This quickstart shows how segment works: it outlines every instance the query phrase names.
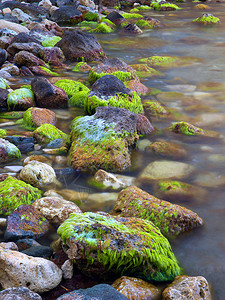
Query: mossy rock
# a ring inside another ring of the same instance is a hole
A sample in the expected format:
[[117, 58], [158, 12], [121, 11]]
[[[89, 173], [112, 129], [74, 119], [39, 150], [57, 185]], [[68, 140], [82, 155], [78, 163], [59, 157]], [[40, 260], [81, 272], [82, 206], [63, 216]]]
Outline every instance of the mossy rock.
[[56, 86], [63, 89], [66, 92], [69, 99], [68, 104], [69, 102], [69, 106], [74, 106], [83, 108], [88, 95], [90, 90], [83, 84], [81, 82], [68, 79], [63, 79], [56, 82], [55, 85]]
[[0, 182], [0, 214], [7, 215], [8, 215], [18, 207], [22, 204], [26, 204], [30, 205], [31, 204], [37, 199], [41, 198], [43, 192], [22, 181], [10, 176], [8, 176], [4, 181]]
[[19, 109], [21, 110], [25, 110], [30, 107], [35, 106], [34, 95], [34, 94], [31, 89], [25, 88], [19, 88], [9, 93], [7, 97], [7, 101], [8, 109], [11, 110]]
[[19, 149], [12, 143], [2, 138], [0, 138], [0, 163], [4, 163], [15, 159], [19, 159], [21, 157], [21, 153]]
[[167, 2], [165, 1], [156, 0], [151, 2], [151, 6], [152, 6], [154, 10], [161, 11], [168, 11], [181, 9], [181, 8], [174, 4], [169, 3], [165, 3]]
[[80, 62], [76, 64], [76, 66], [71, 70], [74, 72], [85, 72], [90, 71], [91, 67], [90, 65], [89, 65], [85, 62]]
[[155, 67], [167, 68], [174, 67], [182, 67], [190, 65], [199, 61], [199, 59], [192, 57], [186, 57], [168, 56], [152, 56], [150, 57], [141, 59], [138, 61], [142, 63], [146, 63], [150, 66]]
[[57, 42], [59, 42], [62, 38], [58, 36], [51, 36], [46, 38], [41, 42], [43, 47], [53, 47], [55, 46]]
[[92, 21], [83, 21], [79, 23], [78, 26], [82, 28], [80, 29], [86, 30], [90, 30], [96, 28], [96, 27], [98, 24], [98, 22]]
[[133, 65], [130, 65], [136, 72], [138, 76], [138, 77], [143, 78], [157, 76], [161, 76], [165, 75], [161, 72], [150, 67], [146, 64], [137, 64]]
[[9, 88], [9, 87], [4, 78], [0, 77], [0, 88], [5, 89]]
[[145, 11], [150, 10], [153, 8], [147, 5], [142, 5], [140, 6], [139, 6], [135, 8], [130, 10], [130, 13], [134, 13], [140, 11]]
[[4, 138], [7, 134], [7, 130], [1, 129], [0, 130], [0, 138]]
[[105, 22], [103, 22], [99, 23], [94, 29], [89, 30], [90, 33], [111, 33], [115, 31], [115, 28], [113, 28]]
[[123, 13], [121, 14], [124, 19], [139, 19], [143, 18], [143, 16], [139, 14], [133, 13]]
[[54, 77], [61, 76], [59, 74], [53, 71], [52, 71], [49, 69], [43, 66], [39, 66], [40, 69], [45, 72], [46, 76], [56, 76]]
[[177, 205], [171, 203], [157, 198], [138, 188], [134, 186], [125, 189], [119, 193], [118, 198], [113, 209], [112, 214], [117, 215], [121, 217], [135, 217], [151, 221], [161, 230], [162, 234], [168, 237], [172, 237], [193, 229], [202, 225], [203, 225], [203, 220], [195, 213], [181, 206]]
[[70, 249], [70, 257], [81, 271], [95, 278], [100, 277], [105, 279], [114, 277], [118, 278], [122, 275], [134, 275], [148, 281], [172, 281], [174, 277], [180, 274], [181, 270], [173, 253], [170, 245], [168, 241], [160, 232], [157, 227], [149, 221], [136, 218], [124, 218], [114, 217], [104, 213], [95, 213], [90, 212], [86, 213], [74, 213], [59, 227], [57, 232], [61, 237], [63, 241]]
[[220, 22], [220, 19], [216, 17], [211, 14], [205, 13], [207, 14], [204, 14], [200, 17], [193, 20], [193, 22], [200, 23], [206, 25], [212, 24], [216, 24]]
[[8, 112], [0, 113], [0, 118], [3, 119], [19, 119], [23, 117], [24, 113], [24, 111], [10, 111], [12, 112]]
[[148, 101], [146, 100], [143, 105], [146, 113], [147, 114], [151, 116], [160, 117], [164, 117], [169, 115], [169, 113], [165, 106], [161, 105], [159, 102], [155, 101]]
[[90, 11], [88, 12], [83, 14], [84, 18], [84, 20], [91, 21], [97, 21], [99, 20], [99, 16], [98, 13], [95, 13]]
[[136, 22], [136, 25], [142, 29], [152, 29], [156, 27], [159, 27], [160, 25], [160, 21], [156, 19], [150, 18], [152, 19], [141, 19]]
[[162, 141], [157, 141], [153, 143], [145, 148], [145, 151], [149, 152], [150, 151], [154, 152], [155, 153], [164, 157], [170, 157], [176, 159], [182, 159], [186, 157], [187, 157], [187, 153], [186, 149], [178, 144], [170, 142]]
[[65, 133], [60, 130], [53, 125], [49, 124], [44, 124], [40, 126], [33, 132], [34, 139], [35, 138], [39, 143], [43, 144], [42, 143], [46, 144], [56, 139], [63, 139], [66, 141], [68, 140], [69, 136]]

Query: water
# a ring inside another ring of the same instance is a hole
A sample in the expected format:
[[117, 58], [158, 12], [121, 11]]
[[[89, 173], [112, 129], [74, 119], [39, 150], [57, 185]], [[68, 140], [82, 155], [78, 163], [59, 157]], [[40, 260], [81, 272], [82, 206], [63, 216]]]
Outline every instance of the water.
[[[157, 12], [151, 11], [145, 12], [146, 16], [154, 17], [160, 20], [165, 27], [146, 31], [141, 36], [121, 36], [117, 34], [104, 35], [100, 34], [97, 37], [109, 58], [116, 57], [120, 58], [129, 64], [137, 63], [138, 59], [154, 55], [168, 55], [185, 56], [197, 58], [198, 62], [186, 67], [163, 69], [165, 76], [143, 79], [142, 81], [146, 86], [159, 89], [165, 92], [179, 92], [178, 97], [168, 98], [165, 93], [155, 96], [159, 101], [169, 107], [177, 109], [181, 115], [180, 119], [197, 124], [201, 124], [203, 128], [215, 130], [224, 135], [225, 121], [224, 117], [225, 111], [225, 48], [225, 3], [209, 3], [211, 11], [202, 11], [194, 9], [196, 4], [188, 1], [179, 5], [183, 9], [175, 12]], [[162, 120], [151, 118], [153, 125], [162, 130], [162, 136], [150, 135], [146, 137], [153, 142], [159, 138], [180, 143], [189, 153], [188, 157], [183, 161], [192, 165], [196, 168], [196, 173], [186, 181], [196, 185], [196, 180], [199, 176], [203, 177], [206, 173], [210, 175], [210, 179], [205, 179], [207, 194], [204, 198], [195, 201], [180, 204], [198, 213], [203, 219], [205, 223], [204, 227], [181, 236], [171, 242], [175, 253], [186, 273], [193, 276], [201, 275], [205, 277], [212, 286], [215, 300], [224, 300], [223, 286], [225, 281], [225, 241], [224, 237], [225, 227], [224, 217], [225, 213], [225, 184], [217, 183], [221, 176], [225, 176], [225, 155], [224, 148], [225, 138], [211, 140], [195, 139], [169, 133], [164, 129], [174, 120]], [[143, 153], [137, 150], [133, 155], [133, 166], [124, 173], [129, 175], [138, 176], [146, 164], [162, 158], [156, 155]], [[205, 12], [209, 12], [220, 18], [221, 23], [214, 26], [201, 26], [190, 22]], [[83, 191], [96, 192], [86, 185], [86, 176], [79, 176], [72, 182], [65, 182], [65, 187]], [[58, 125], [64, 132], [69, 132], [69, 123], [76, 115], [84, 115], [81, 110], [69, 108], [70, 115], [67, 120], [59, 119]], [[110, 211], [111, 206], [97, 203], [93, 205], [86, 202], [82, 204], [83, 210], [103, 210]], [[198, 89], [203, 82], [207, 87], [211, 83], [224, 83], [222, 90], [216, 86], [213, 90], [205, 91]], [[65, 71], [63, 75], [75, 80], [79, 78], [87, 79], [87, 76]], [[146, 185], [142, 187], [148, 192], [153, 193], [153, 185]], [[191, 105], [198, 105], [199, 109], [187, 110]], [[218, 114], [213, 122], [208, 122], [214, 114]], [[65, 111], [55, 110], [58, 115]], [[204, 121], [200, 116], [206, 113]]]

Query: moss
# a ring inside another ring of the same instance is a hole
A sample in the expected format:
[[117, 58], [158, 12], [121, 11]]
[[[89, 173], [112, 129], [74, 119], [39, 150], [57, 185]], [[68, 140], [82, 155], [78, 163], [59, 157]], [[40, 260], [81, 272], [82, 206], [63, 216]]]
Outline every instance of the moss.
[[136, 25], [142, 29], [150, 29], [154, 28], [154, 22], [150, 22], [146, 20], [138, 20], [136, 23]]
[[14, 110], [15, 108], [21, 100], [25, 102], [34, 102], [34, 96], [33, 92], [29, 89], [25, 88], [19, 88], [9, 93], [7, 97], [7, 101], [8, 109], [10, 110]]
[[168, 113], [164, 106], [162, 106], [159, 102], [153, 101], [147, 101], [143, 104], [145, 109], [149, 114], [150, 114], [154, 116], [160, 116], [168, 114]]
[[52, 76], [59, 76], [59, 74], [48, 69], [48, 68], [41, 66], [39, 66], [40, 68], [48, 74]]
[[57, 128], [53, 125], [49, 124], [44, 124], [40, 126], [33, 132], [33, 135], [37, 140], [40, 143], [48, 143], [56, 139], [58, 139], [60, 138], [65, 140], [66, 142], [68, 139], [68, 135]]
[[132, 91], [130, 95], [126, 94], [118, 93], [117, 95], [109, 97], [108, 99], [102, 98], [100, 98], [94, 95], [95, 96], [88, 97], [85, 103], [84, 107], [88, 114], [93, 114], [98, 106], [111, 106], [116, 107], [125, 108], [135, 113], [143, 113], [143, 107], [141, 101], [141, 99], [135, 91]]
[[138, 60], [141, 62], [146, 63], [152, 66], [156, 66], [165, 67], [173, 66], [179, 59], [179, 58], [167, 56], [153, 56], [146, 58]]
[[94, 33], [110, 33], [114, 32], [114, 29], [109, 26], [109, 25], [104, 22], [99, 23], [96, 27], [96, 28], [90, 30], [89, 32]]
[[136, 8], [130, 10], [130, 13], [134, 13], [139, 11], [143, 11], [150, 10], [153, 8], [151, 7], [146, 5], [143, 5], [139, 6]]
[[84, 13], [84, 19], [88, 21], [98, 21], [99, 20], [99, 16], [98, 13], [94, 13], [90, 11], [86, 13]]
[[1, 140], [0, 144], [2, 149], [1, 150], [0, 162], [2, 162], [2, 157], [3, 159], [5, 152], [6, 154], [7, 160], [10, 160], [17, 159], [21, 158], [21, 153], [19, 149], [12, 143], [7, 141], [8, 140], [1, 139]]
[[1, 129], [0, 130], [0, 138], [4, 138], [7, 134], [7, 130]]
[[83, 28], [88, 29], [94, 28], [99, 24], [97, 22], [91, 21], [83, 21], [77, 25]]
[[45, 47], [54, 47], [56, 43], [60, 41], [62, 38], [58, 36], [51, 36], [53, 37], [48, 37], [43, 40], [42, 42], [42, 46]]
[[159, 187], [161, 191], [166, 191], [172, 189], [182, 188], [182, 183], [177, 181], [162, 181], [160, 182], [159, 183]]
[[131, 65], [131, 66], [136, 72], [139, 78], [140, 77], [142, 78], [155, 76], [160, 76], [165, 75], [162, 72], [158, 71], [153, 68], [150, 67], [146, 64], [138, 64], [134, 65]]
[[138, 19], [143, 18], [143, 16], [139, 14], [131, 13], [122, 13], [121, 15], [126, 19]]
[[102, 22], [106, 23], [112, 28], [116, 28], [116, 25], [111, 21], [105, 17], [101, 18], [100, 22]]
[[221, 21], [220, 20], [220, 19], [216, 17], [211, 14], [205, 13], [207, 14], [204, 14], [200, 17], [193, 20], [193, 22], [201, 23], [205, 25], [211, 24], [215, 24]]
[[37, 199], [41, 198], [43, 192], [22, 181], [10, 176], [8, 176], [4, 181], [0, 182], [0, 214], [7, 215], [8, 215], [22, 204], [26, 204], [30, 205], [32, 203]]
[[180, 133], [187, 136], [200, 135], [201, 135], [205, 132], [203, 130], [193, 125], [186, 122], [174, 122], [170, 128], [170, 131], [172, 131], [176, 133]]
[[80, 91], [82, 92], [79, 92], [75, 94], [69, 99], [68, 103], [69, 107], [77, 107], [84, 108], [85, 104], [86, 103], [89, 92], [85, 91]]
[[23, 117], [24, 112], [22, 111], [12, 111], [10, 112], [0, 113], [0, 118], [5, 119], [19, 119], [19, 118]]
[[99, 73], [98, 71], [96, 72], [95, 73], [95, 68], [92, 68], [89, 74], [89, 80], [92, 84], [93, 83], [98, 79], [106, 75], [111, 75], [115, 76], [119, 79], [124, 82], [127, 81], [134, 79], [134, 75], [131, 72], [127, 71], [117, 71], [109, 73], [105, 73], [103, 72]]
[[166, 3], [160, 4], [161, 1], [159, 0], [157, 1], [152, 1], [151, 4], [151, 8], [152, 6], [154, 10], [176, 10], [181, 9], [181, 8], [174, 4], [168, 3]]
[[4, 78], [0, 77], [0, 88], [5, 89], [9, 88], [9, 87]]
[[[85, 261], [82, 263], [90, 266], [99, 262], [99, 266], [103, 265], [106, 270], [118, 276], [135, 274], [135, 277], [140, 277], [148, 281], [170, 281], [180, 273], [180, 269], [167, 239], [161, 235], [160, 231], [150, 222], [134, 218], [127, 219], [117, 218], [106, 214], [90, 213], [72, 214], [58, 229], [58, 233], [65, 244], [71, 241], [80, 246], [78, 256]], [[73, 261], [79, 265], [79, 259]]]
[[22, 125], [28, 130], [33, 130], [37, 127], [36, 126], [35, 127], [32, 119], [32, 115], [31, 112], [32, 108], [27, 109], [24, 113], [23, 118], [23, 119], [18, 121], [17, 124], [21, 124]]
[[72, 71], [77, 72], [82, 72], [82, 68], [87, 66], [89, 65], [85, 62], [80, 62], [76, 64], [76, 65], [72, 70]]

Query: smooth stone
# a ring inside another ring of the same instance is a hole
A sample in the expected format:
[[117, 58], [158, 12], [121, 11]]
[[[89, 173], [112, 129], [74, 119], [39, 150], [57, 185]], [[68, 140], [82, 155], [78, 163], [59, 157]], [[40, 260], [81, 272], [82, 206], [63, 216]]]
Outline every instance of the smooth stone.
[[11, 172], [15, 172], [16, 173], [20, 171], [23, 167], [21, 166], [6, 166], [5, 165], [4, 170]]
[[21, 252], [23, 253], [30, 256], [35, 257], [40, 257], [48, 259], [52, 256], [53, 252], [53, 251], [50, 246], [45, 246], [39, 245], [41, 246], [34, 246], [24, 250]]
[[62, 266], [61, 265], [61, 269], [63, 273], [63, 278], [66, 279], [71, 279], [73, 276], [73, 261], [71, 260], [66, 260]]
[[18, 33], [23, 32], [24, 32], [28, 33], [29, 31], [26, 27], [19, 24], [15, 24], [15, 23], [3, 20], [0, 20], [0, 29], [2, 29], [6, 28], [14, 31]]
[[147, 139], [142, 139], [144, 140], [139, 140], [138, 143], [138, 148], [140, 151], [144, 151], [147, 146], [151, 145], [151, 141]]
[[15, 287], [7, 289], [4, 290], [0, 292], [0, 299], [3, 300], [40, 300], [42, 299], [41, 296], [36, 293], [32, 292], [32, 291], [25, 287], [21, 286], [22, 287]]
[[34, 139], [33, 137], [19, 136], [6, 136], [5, 139], [6, 139], [17, 146], [18, 145], [28, 143], [34, 143]]
[[103, 203], [101, 204], [108, 202], [115, 202], [117, 200], [118, 194], [119, 193], [95, 193], [93, 194], [89, 194], [87, 199], [88, 201], [92, 201], [96, 203]]
[[34, 150], [34, 143], [25, 143], [27, 144], [22, 144], [18, 145], [18, 148], [22, 154], [25, 154], [30, 152]]

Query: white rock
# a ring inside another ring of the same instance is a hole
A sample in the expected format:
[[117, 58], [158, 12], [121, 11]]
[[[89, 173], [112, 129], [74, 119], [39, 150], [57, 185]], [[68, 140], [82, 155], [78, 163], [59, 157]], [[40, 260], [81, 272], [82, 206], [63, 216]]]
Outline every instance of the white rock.
[[35, 161], [31, 161], [26, 165], [24, 166], [19, 175], [19, 178], [27, 183], [39, 188], [43, 188], [47, 186], [52, 183], [56, 182], [56, 176], [55, 172], [53, 168], [47, 164], [40, 162], [33, 160]]
[[89, 0], [79, 0], [80, 4], [85, 6], [88, 7], [95, 9], [96, 7], [95, 3], [93, 2], [95, 1]]
[[19, 24], [16, 24], [16, 23], [3, 20], [0, 20], [0, 29], [6, 28], [14, 31], [18, 33], [23, 32], [28, 33], [29, 31], [26, 27]]
[[64, 280], [65, 279], [71, 279], [73, 276], [73, 264], [72, 260], [66, 260], [62, 266], [61, 267]]
[[44, 0], [40, 1], [38, 5], [47, 9], [50, 10], [52, 6], [52, 4], [50, 0]]
[[3, 242], [1, 244], [0, 242], [0, 247], [1, 247], [6, 250], [13, 250], [18, 251], [18, 246], [13, 242], [6, 242], [8, 243]]
[[82, 212], [78, 206], [72, 202], [64, 200], [64, 199], [57, 197], [44, 197], [35, 201], [32, 205], [44, 215], [46, 219], [53, 223], [61, 224], [62, 223], [68, 218], [70, 213], [80, 213]]
[[22, 10], [18, 8], [14, 8], [12, 11], [12, 15], [18, 19], [19, 21], [24, 22], [31, 20], [31, 16], [30, 16], [26, 13], [22, 11]]
[[11, 14], [11, 9], [9, 7], [5, 7], [7, 8], [2, 9], [2, 14], [4, 15], [8, 13], [9, 14]]
[[22, 171], [20, 170], [24, 167], [20, 166], [5, 166], [4, 169], [6, 171], [13, 172], [18, 173], [16, 172]]
[[62, 272], [60, 268], [52, 262], [46, 259], [42, 258], [32, 257], [19, 252], [10, 250], [6, 250], [0, 247], [0, 282], [3, 288], [4, 289], [21, 286], [29, 287], [29, 289], [35, 292], [40, 293], [48, 291], [54, 288], [61, 282], [62, 278]]

